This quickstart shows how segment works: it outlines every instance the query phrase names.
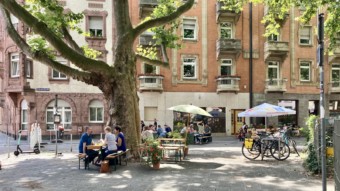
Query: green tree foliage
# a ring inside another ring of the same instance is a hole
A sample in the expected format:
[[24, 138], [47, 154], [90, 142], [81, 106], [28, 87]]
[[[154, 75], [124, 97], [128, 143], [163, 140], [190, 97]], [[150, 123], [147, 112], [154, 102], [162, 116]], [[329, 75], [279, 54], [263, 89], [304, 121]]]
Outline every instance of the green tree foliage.
[[329, 52], [334, 48], [336, 42], [336, 38], [340, 38], [336, 35], [340, 32], [340, 0], [218, 0], [224, 4], [223, 8], [228, 10], [232, 10], [238, 12], [242, 10], [243, 6], [247, 3], [252, 2], [255, 4], [263, 3], [264, 5], [268, 7], [268, 11], [267, 15], [263, 18], [262, 22], [267, 24], [266, 27], [265, 36], [269, 36], [271, 34], [278, 34], [278, 30], [280, 27], [280, 21], [286, 16], [292, 6], [304, 10], [302, 15], [297, 18], [302, 24], [308, 23], [311, 19], [313, 17], [317, 15], [318, 11], [327, 13], [325, 23], [325, 33], [329, 40]]

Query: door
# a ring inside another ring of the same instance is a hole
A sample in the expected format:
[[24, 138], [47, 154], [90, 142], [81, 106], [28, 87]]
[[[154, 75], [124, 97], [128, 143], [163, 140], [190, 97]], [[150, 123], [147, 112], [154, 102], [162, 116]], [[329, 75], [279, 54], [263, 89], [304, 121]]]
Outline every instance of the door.
[[238, 130], [242, 127], [243, 123], [244, 121], [245, 123], [245, 118], [243, 117], [238, 117], [238, 114], [244, 111], [245, 110], [232, 110], [232, 117], [231, 115], [232, 119], [231, 121], [232, 123], [232, 130], [231, 134], [233, 135], [238, 134]]

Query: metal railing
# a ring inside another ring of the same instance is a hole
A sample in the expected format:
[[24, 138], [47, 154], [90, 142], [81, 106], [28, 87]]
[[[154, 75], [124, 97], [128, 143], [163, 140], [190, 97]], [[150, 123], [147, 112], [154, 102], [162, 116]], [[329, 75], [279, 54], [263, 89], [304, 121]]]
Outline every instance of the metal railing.
[[217, 83], [217, 92], [226, 91], [239, 91], [239, 84], [240, 78], [238, 77], [220, 77], [216, 79]]
[[287, 91], [286, 86], [287, 79], [266, 79], [265, 84], [265, 88], [266, 92], [270, 92], [271, 91], [275, 92], [280, 91], [278, 92], [283, 92]]
[[216, 42], [216, 49], [219, 51], [241, 51], [242, 47], [241, 46], [241, 40], [239, 39], [218, 39]]
[[144, 5], [153, 5], [151, 6], [155, 5], [158, 5], [158, 0], [140, 0], [139, 3], [139, 5], [143, 6]]
[[151, 90], [163, 91], [163, 76], [154, 76], [146, 75], [143, 75], [139, 76], [140, 83], [139, 88], [140, 91]]

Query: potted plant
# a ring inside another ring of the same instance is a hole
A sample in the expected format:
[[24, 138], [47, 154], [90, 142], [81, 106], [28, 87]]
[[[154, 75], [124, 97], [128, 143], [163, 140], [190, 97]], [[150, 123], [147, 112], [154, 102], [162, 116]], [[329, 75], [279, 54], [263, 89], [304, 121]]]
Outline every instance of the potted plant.
[[159, 147], [159, 142], [157, 141], [148, 141], [147, 144], [147, 157], [148, 155], [147, 161], [150, 165], [150, 163], [152, 164], [154, 169], [159, 169], [160, 167], [160, 162], [163, 158], [163, 153], [162, 148]]

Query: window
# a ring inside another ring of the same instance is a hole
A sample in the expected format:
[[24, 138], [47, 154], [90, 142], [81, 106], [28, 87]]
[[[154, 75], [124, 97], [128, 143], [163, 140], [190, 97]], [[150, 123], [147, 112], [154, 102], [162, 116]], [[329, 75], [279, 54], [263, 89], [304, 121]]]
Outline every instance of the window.
[[[64, 74], [54, 69], [52, 69], [52, 79], [62, 80], [67, 79], [67, 76]], [[64, 60], [58, 60], [56, 61], [62, 64], [66, 64], [68, 62]]]
[[220, 31], [221, 39], [232, 39], [232, 23], [228, 22], [223, 22], [225, 23], [220, 23]]
[[332, 71], [331, 75], [332, 87], [335, 87], [340, 88], [340, 64], [332, 64], [332, 69], [331, 73]]
[[28, 107], [26, 99], [25, 101], [24, 99], [21, 103], [21, 125], [20, 130], [27, 130], [28, 128]]
[[157, 67], [156, 66], [144, 63], [144, 74], [156, 74], [157, 72]]
[[275, 34], [270, 34], [268, 37], [268, 41], [272, 41], [277, 42], [279, 40], [279, 36]]
[[145, 107], [144, 110], [144, 121], [153, 121], [156, 117], [157, 119], [157, 107]]
[[33, 70], [32, 71], [33, 67], [33, 63], [32, 60], [26, 60], [25, 63], [25, 74], [26, 78], [31, 78], [32, 80], [33, 76], [33, 72], [32, 74]]
[[300, 62], [300, 81], [310, 81], [311, 79], [311, 73], [310, 69], [311, 65], [311, 62], [307, 61], [304, 61]]
[[300, 39], [299, 41], [301, 45], [311, 45], [311, 27], [304, 27], [300, 29]]
[[[67, 128], [68, 130], [72, 129], [72, 110], [69, 104], [66, 102], [62, 100], [58, 100], [58, 112], [61, 116], [61, 121], [60, 125], [66, 130]], [[48, 105], [46, 109], [46, 120], [47, 130], [54, 130], [54, 115], [55, 111], [54, 104], [55, 106], [55, 101], [51, 101]]]
[[232, 75], [232, 60], [230, 59], [224, 59], [223, 61], [222, 59], [221, 68], [221, 74], [222, 76], [226, 75], [224, 76], [228, 76]]
[[104, 107], [102, 102], [98, 100], [94, 100], [90, 102], [89, 109], [89, 121], [92, 122], [101, 122], [101, 124], [104, 120]]
[[19, 69], [20, 68], [19, 63], [19, 54], [15, 53], [11, 53], [13, 54], [10, 54], [10, 58], [11, 76], [12, 78], [17, 77], [19, 77], [20, 76]]
[[196, 38], [196, 20], [194, 19], [183, 19], [183, 39], [191, 40], [195, 40]]
[[269, 85], [278, 85], [279, 75], [279, 63], [277, 62], [272, 61], [268, 62], [268, 77], [270, 81], [269, 80]]
[[102, 37], [104, 36], [103, 23], [103, 17], [99, 16], [89, 16], [89, 32], [91, 37]]
[[196, 72], [197, 74], [196, 59], [194, 58], [184, 58], [183, 61], [183, 73], [182, 75], [184, 79], [196, 79], [197, 77]]

